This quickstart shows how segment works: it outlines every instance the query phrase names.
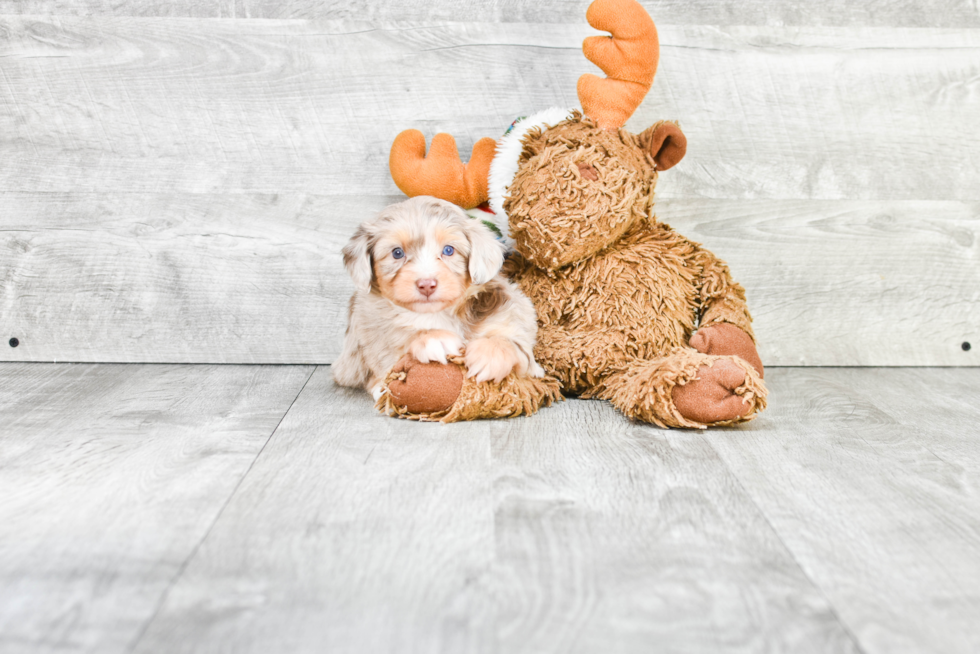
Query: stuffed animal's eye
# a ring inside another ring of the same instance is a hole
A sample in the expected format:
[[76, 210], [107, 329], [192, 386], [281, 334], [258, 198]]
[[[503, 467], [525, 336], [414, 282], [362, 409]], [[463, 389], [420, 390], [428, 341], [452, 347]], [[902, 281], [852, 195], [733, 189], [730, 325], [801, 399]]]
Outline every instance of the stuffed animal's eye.
[[404, 257], [404, 251], [400, 248], [394, 248], [391, 254], [393, 258], [396, 259], [400, 259]]
[[453, 255], [455, 251], [453, 246], [446, 245], [443, 249], [442, 254], [445, 256], [451, 256]]

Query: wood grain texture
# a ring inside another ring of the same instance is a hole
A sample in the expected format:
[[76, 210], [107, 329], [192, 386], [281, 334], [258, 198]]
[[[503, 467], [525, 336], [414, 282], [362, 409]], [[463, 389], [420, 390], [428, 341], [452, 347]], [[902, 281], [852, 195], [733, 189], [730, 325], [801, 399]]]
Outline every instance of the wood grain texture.
[[980, 593], [980, 450], [977, 425], [980, 420], [980, 370], [785, 369], [767, 375], [772, 411], [762, 416], [753, 429], [734, 438], [719, 431], [705, 435], [809, 575], [824, 593], [867, 654], [933, 651], [975, 653], [980, 647]]
[[320, 197], [301, 194], [274, 195], [118, 194], [0, 194], [0, 244], [5, 254], [1, 267], [3, 343], [15, 336], [21, 343], [16, 349], [3, 345], [0, 358], [9, 360], [294, 363], [329, 362], [339, 354], [346, 321], [347, 302], [354, 289], [341, 263], [340, 250], [357, 224], [387, 204], [387, 198]]
[[[20, 348], [0, 347], [0, 360], [288, 363], [330, 362], [338, 355], [350, 282], [339, 266], [338, 250], [357, 224], [400, 195], [387, 174], [387, 152], [394, 135], [408, 127], [455, 133], [465, 154], [480, 136], [495, 135], [516, 116], [551, 105], [575, 105], [575, 80], [590, 67], [578, 48], [589, 27], [577, 24], [389, 22], [98, 17], [0, 16], [0, 263], [3, 339], [20, 338]], [[660, 217], [730, 262], [757, 318], [763, 357], [768, 365], [977, 365], [978, 347], [964, 352], [962, 343], [979, 341], [977, 207], [980, 171], [979, 93], [980, 29], [663, 25], [663, 60], [653, 92], [629, 124], [636, 131], [661, 118], [680, 118], [690, 141], [688, 157], [660, 180]]]
[[[389, 145], [398, 132], [409, 127], [453, 133], [466, 153], [478, 137], [499, 135], [515, 117], [556, 105], [576, 106], [576, 78], [593, 69], [580, 52], [581, 39], [593, 31], [585, 24], [411, 23], [370, 24], [345, 21], [6, 17], [0, 19], [3, 100], [0, 104], [0, 187], [20, 191], [254, 192], [389, 195], [397, 192], [386, 170]], [[980, 108], [975, 86], [980, 66], [980, 29], [662, 26], [662, 62], [654, 89], [628, 125], [635, 131], [663, 118], [680, 119], [689, 139], [688, 157], [661, 183], [663, 197], [773, 198], [798, 199], [976, 200], [980, 161], [980, 137], [973, 121]]]
[[[499, 610], [500, 652], [859, 652], [820, 591], [813, 586], [699, 432], [662, 430], [630, 423], [605, 402], [571, 400], [522, 422], [493, 439], [496, 509], [495, 521], [497, 554], [495, 571]], [[719, 431], [725, 438], [738, 440], [745, 429]]]
[[766, 365], [913, 366], [917, 365], [980, 366], [978, 349], [963, 350], [963, 343], [980, 343], [980, 204], [953, 202], [888, 202], [672, 200], [659, 203], [657, 216], [691, 239], [703, 243], [729, 263], [734, 276], [746, 289], [761, 354]]
[[591, 651], [649, 651], [650, 642], [663, 643], [663, 651], [695, 651], [707, 644], [715, 651], [853, 651], [853, 645], [819, 592], [809, 583], [700, 435], [665, 436], [653, 428], [631, 426], [604, 403], [571, 401], [527, 419], [449, 425], [417, 424], [377, 416], [367, 395], [333, 386], [327, 368], [319, 368], [135, 649], [139, 652], [173, 651], [490, 652]]
[[277, 368], [0, 364], [0, 637], [0, 651], [11, 654], [23, 652], [123, 652], [153, 614], [167, 588], [200, 541], [312, 372], [310, 368]]
[[[0, 346], [0, 360], [288, 363], [331, 363], [339, 353], [352, 286], [341, 262], [340, 250], [359, 222], [400, 197], [230, 194], [0, 194], [0, 325], [0, 344], [18, 337], [19, 347]], [[962, 343], [980, 344], [980, 209], [974, 202], [766, 201], [689, 199], [660, 201], [657, 215], [687, 237], [703, 243], [730, 264], [734, 276], [747, 290], [763, 358], [767, 365], [979, 365], [980, 345], [964, 352]]]
[[508, 421], [451, 425], [411, 423], [380, 416], [367, 393], [335, 387], [325, 366], [317, 370], [236, 495], [136, 647], [134, 652], [458, 652], [491, 651], [495, 617], [487, 596], [488, 576], [493, 558], [493, 518], [489, 434], [509, 427]]
[[0, 648], [5, 652], [479, 652], [841, 652], [975, 652], [980, 644], [980, 522], [979, 369], [770, 369], [771, 408], [752, 423], [731, 429], [665, 431], [628, 422], [604, 402], [569, 400], [529, 418], [442, 426], [398, 421], [377, 415], [367, 394], [333, 386], [326, 368], [256, 366], [53, 365], [4, 363], [0, 369]]
[[[443, 0], [435, 3], [427, 0], [388, 0], [381, 2], [326, 0], [179, 0], [172, 2], [157, 0], [119, 0], [109, 3], [104, 0], [0, 0], [0, 14], [53, 14], [79, 16], [121, 16], [171, 17], [343, 19], [381, 21], [402, 20], [435, 20], [500, 22], [581, 23], [589, 0]], [[909, 0], [883, 0], [872, 3], [858, 3], [836, 0], [817, 3], [797, 0], [642, 0], [643, 4], [659, 24], [740, 25], [798, 25], [916, 27], [980, 27], [980, 8], [970, 0], [932, 0], [926, 3]]]

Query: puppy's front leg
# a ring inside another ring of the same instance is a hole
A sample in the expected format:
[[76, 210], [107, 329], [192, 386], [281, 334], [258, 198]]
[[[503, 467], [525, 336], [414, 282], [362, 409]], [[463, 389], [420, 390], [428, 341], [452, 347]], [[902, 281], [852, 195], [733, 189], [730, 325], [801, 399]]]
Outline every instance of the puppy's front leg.
[[441, 330], [426, 330], [419, 333], [410, 345], [410, 352], [415, 359], [422, 363], [428, 363], [434, 361], [441, 363], [447, 363], [447, 356], [460, 356], [463, 341], [460, 336], [452, 332]]
[[489, 295], [484, 304], [498, 306], [497, 310], [485, 315], [474, 325], [472, 337], [466, 348], [466, 363], [470, 377], [475, 377], [478, 382], [492, 380], [499, 382], [512, 372], [533, 377], [544, 377], [544, 371], [534, 359], [533, 354], [537, 329], [537, 321], [533, 304], [512, 283], [502, 281], [494, 285], [489, 285], [480, 296]]
[[508, 338], [494, 336], [474, 339], [467, 344], [465, 362], [468, 370], [467, 377], [475, 377], [477, 382], [490, 381], [500, 382], [516, 368], [518, 375], [527, 374], [531, 362], [528, 356], [524, 353]]

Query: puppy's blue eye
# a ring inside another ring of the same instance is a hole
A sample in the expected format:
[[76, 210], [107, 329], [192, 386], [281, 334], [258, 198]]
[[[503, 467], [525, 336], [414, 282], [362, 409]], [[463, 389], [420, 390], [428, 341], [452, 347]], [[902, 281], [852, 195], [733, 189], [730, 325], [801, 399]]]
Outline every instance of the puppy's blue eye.
[[451, 256], [453, 255], [455, 251], [453, 247], [448, 245], [443, 248], [442, 254], [446, 256]]
[[404, 257], [404, 251], [400, 248], [395, 248], [391, 253], [393, 258], [396, 259], [400, 259]]

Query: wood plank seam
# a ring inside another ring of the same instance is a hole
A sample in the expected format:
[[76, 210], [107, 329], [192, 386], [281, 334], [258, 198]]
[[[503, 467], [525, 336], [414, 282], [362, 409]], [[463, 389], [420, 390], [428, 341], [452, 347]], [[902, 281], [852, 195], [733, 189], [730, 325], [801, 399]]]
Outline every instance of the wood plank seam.
[[698, 433], [698, 438], [708, 445], [731, 476], [737, 486], [751, 503], [783, 547], [785, 551], [802, 576], [806, 578], [819, 593], [826, 603], [831, 613], [852, 642], [857, 651], [863, 654], [869, 654], [861, 645], [859, 640], [849, 624], [845, 621], [825, 591], [814, 578], [809, 575], [798, 559], [796, 555], [785, 541], [782, 534], [777, 529], [753, 495], [744, 485], [741, 478], [729, 464], [725, 457], [719, 452], [710, 439], [706, 439], [702, 434]]
[[282, 415], [274, 428], [234, 487], [202, 536], [184, 560], [160, 597], [152, 613], [144, 622], [126, 649], [126, 652], [133, 652], [136, 648], [150, 626], [157, 617], [172, 589], [183, 575], [189, 563], [193, 560], [232, 500], [262, 454], [277, 432], [282, 423], [303, 392], [319, 366], [313, 366], [307, 378], [287, 408]]

